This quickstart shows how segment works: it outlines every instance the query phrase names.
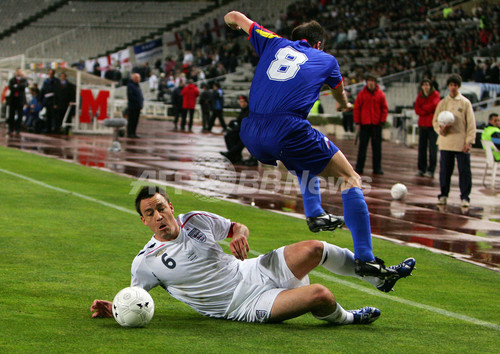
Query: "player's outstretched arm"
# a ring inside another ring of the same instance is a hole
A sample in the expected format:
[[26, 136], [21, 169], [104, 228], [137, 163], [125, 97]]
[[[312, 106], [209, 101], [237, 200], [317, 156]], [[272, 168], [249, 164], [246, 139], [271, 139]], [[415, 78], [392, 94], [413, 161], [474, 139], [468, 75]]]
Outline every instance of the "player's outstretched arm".
[[352, 109], [353, 108], [352, 103], [348, 102], [344, 89], [344, 84], [342, 81], [335, 89], [331, 89], [332, 94], [334, 98], [337, 102], [337, 110], [340, 111], [347, 111]]
[[91, 306], [89, 310], [93, 312], [92, 317], [95, 318], [99, 317], [100, 318], [104, 318], [113, 317], [112, 310], [112, 302], [104, 300], [94, 300], [93, 304]]
[[250, 28], [253, 23], [254, 22], [240, 12], [236, 11], [231, 11], [224, 16], [224, 19], [227, 25], [232, 29], [237, 30], [241, 29], [247, 33], [248, 34], [249, 34]]
[[247, 254], [249, 250], [248, 240], [249, 234], [249, 229], [244, 225], [239, 223], [235, 223], [233, 227], [233, 234], [232, 239], [229, 245], [231, 251], [234, 256], [239, 260], [243, 260], [247, 258]]

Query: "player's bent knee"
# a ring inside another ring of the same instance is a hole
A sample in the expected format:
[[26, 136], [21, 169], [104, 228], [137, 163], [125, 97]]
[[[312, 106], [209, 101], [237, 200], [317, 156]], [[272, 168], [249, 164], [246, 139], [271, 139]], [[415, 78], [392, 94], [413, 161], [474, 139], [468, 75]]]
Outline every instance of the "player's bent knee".
[[321, 241], [315, 240], [309, 240], [305, 241], [302, 241], [304, 245], [307, 249], [309, 254], [309, 259], [321, 260], [323, 256], [324, 249], [324, 245]]
[[313, 303], [319, 306], [327, 306], [331, 305], [335, 303], [335, 298], [333, 294], [328, 288], [323, 285], [319, 284], [312, 284], [311, 299]]
[[311, 240], [310, 243], [311, 243], [310, 248], [311, 246], [311, 252], [313, 257], [321, 260], [323, 256], [324, 250], [324, 246], [323, 242], [316, 240]]

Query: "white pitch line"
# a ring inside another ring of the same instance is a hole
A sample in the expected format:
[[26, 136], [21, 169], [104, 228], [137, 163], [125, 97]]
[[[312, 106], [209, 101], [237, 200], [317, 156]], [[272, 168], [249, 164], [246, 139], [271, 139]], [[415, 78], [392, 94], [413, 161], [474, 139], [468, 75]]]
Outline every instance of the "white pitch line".
[[77, 197], [103, 205], [124, 212], [132, 214], [136, 214], [136, 212], [113, 204], [109, 203], [75, 192], [70, 191], [57, 187], [42, 182], [23, 175], [19, 174], [0, 168], [0, 172], [22, 179], [26, 180], [35, 184], [37, 184], [46, 188], [65, 193], [77, 196]]
[[[468, 316], [462, 314], [449, 311], [436, 307], [397, 297], [358, 285], [343, 279], [339, 278], [313, 270], [310, 274], [314, 276], [322, 278], [328, 281], [341, 284], [352, 288], [356, 290], [370, 294], [370, 295], [380, 297], [406, 305], [422, 309], [455, 319], [500, 331], [500, 325], [484, 321]], [[22, 179], [52, 190], [72, 195], [90, 201], [124, 212], [135, 215], [136, 212], [114, 204], [109, 203], [78, 193], [74, 192], [50, 185], [32, 178], [3, 169], [0, 168], [0, 172]], [[251, 249], [250, 253], [257, 256], [263, 254], [252, 250]], [[220, 242], [228, 246], [229, 242], [223, 241]]]

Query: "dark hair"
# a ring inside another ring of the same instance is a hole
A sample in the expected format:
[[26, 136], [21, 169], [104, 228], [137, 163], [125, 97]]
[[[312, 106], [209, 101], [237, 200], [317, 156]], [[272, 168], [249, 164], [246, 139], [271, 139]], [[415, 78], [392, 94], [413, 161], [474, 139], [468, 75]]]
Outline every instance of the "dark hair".
[[462, 83], [462, 79], [460, 75], [456, 74], [451, 74], [448, 78], [446, 83], [447, 87], [450, 83], [453, 83], [459, 86], [460, 87]]
[[428, 83], [430, 85], [430, 89], [429, 94], [434, 91], [435, 88], [434, 87], [431, 80], [427, 78], [425, 78], [421, 80], [419, 87], [419, 89], [422, 93], [423, 94], [422, 86], [424, 83]]
[[365, 77], [365, 81], [366, 81], [370, 80], [375, 82], [376, 83], [378, 82], [377, 77], [374, 75], [370, 73], [367, 73]]
[[431, 86], [432, 88], [432, 81], [429, 79], [425, 78], [421, 80], [420, 85], [421, 86], [425, 83], [429, 83]]
[[249, 102], [247, 96], [243, 95], [241, 95], [240, 94], [239, 99], [243, 99], [247, 104]]
[[488, 120], [490, 120], [494, 117], [498, 117], [500, 115], [497, 113], [491, 113], [489, 116]]
[[138, 215], [143, 216], [141, 211], [140, 208], [140, 204], [142, 200], [151, 198], [155, 195], [158, 194], [162, 195], [170, 204], [169, 196], [163, 188], [156, 186], [150, 185], [152, 186], [144, 186], [139, 192], [136, 197], [135, 201], [136, 211], [140, 214]]
[[325, 32], [321, 25], [315, 20], [300, 25], [293, 30], [291, 35], [292, 41], [295, 41], [304, 39], [310, 44], [308, 45], [314, 46], [316, 43], [321, 42], [321, 46], [324, 47], [325, 37]]

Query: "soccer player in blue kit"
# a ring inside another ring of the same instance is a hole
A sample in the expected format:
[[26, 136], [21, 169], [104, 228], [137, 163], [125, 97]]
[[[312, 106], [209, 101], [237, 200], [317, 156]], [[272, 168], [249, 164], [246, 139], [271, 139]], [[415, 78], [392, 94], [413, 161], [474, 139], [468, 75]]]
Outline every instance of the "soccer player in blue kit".
[[343, 218], [325, 212], [321, 206], [321, 199], [318, 176], [340, 178], [344, 181], [341, 185], [345, 223], [352, 233], [356, 263], [355, 272], [362, 276], [376, 276], [382, 278], [398, 278], [411, 272], [397, 272], [405, 268], [414, 268], [415, 262], [414, 258], [409, 258], [398, 265], [386, 267], [381, 259], [375, 257], [372, 250], [371, 229], [368, 209], [361, 188], [361, 179], [341, 151], [325, 136], [311, 126], [307, 119], [308, 113], [319, 95], [321, 87], [325, 84], [329, 85], [339, 111], [352, 109], [352, 105], [348, 101], [344, 91], [343, 79], [336, 58], [322, 51], [325, 33], [322, 27], [315, 21], [308, 22], [295, 28], [292, 32], [292, 40], [285, 39], [264, 28], [238, 11], [231, 11], [225, 15], [225, 22], [230, 28], [237, 30], [241, 29], [249, 35], [250, 42], [260, 57], [251, 86], [249, 98], [250, 115], [242, 122], [240, 137], [251, 154], [263, 163], [274, 165], [279, 159], [290, 172], [296, 175], [299, 181], [308, 225], [312, 232], [325, 231], [332, 231], [344, 224]]

